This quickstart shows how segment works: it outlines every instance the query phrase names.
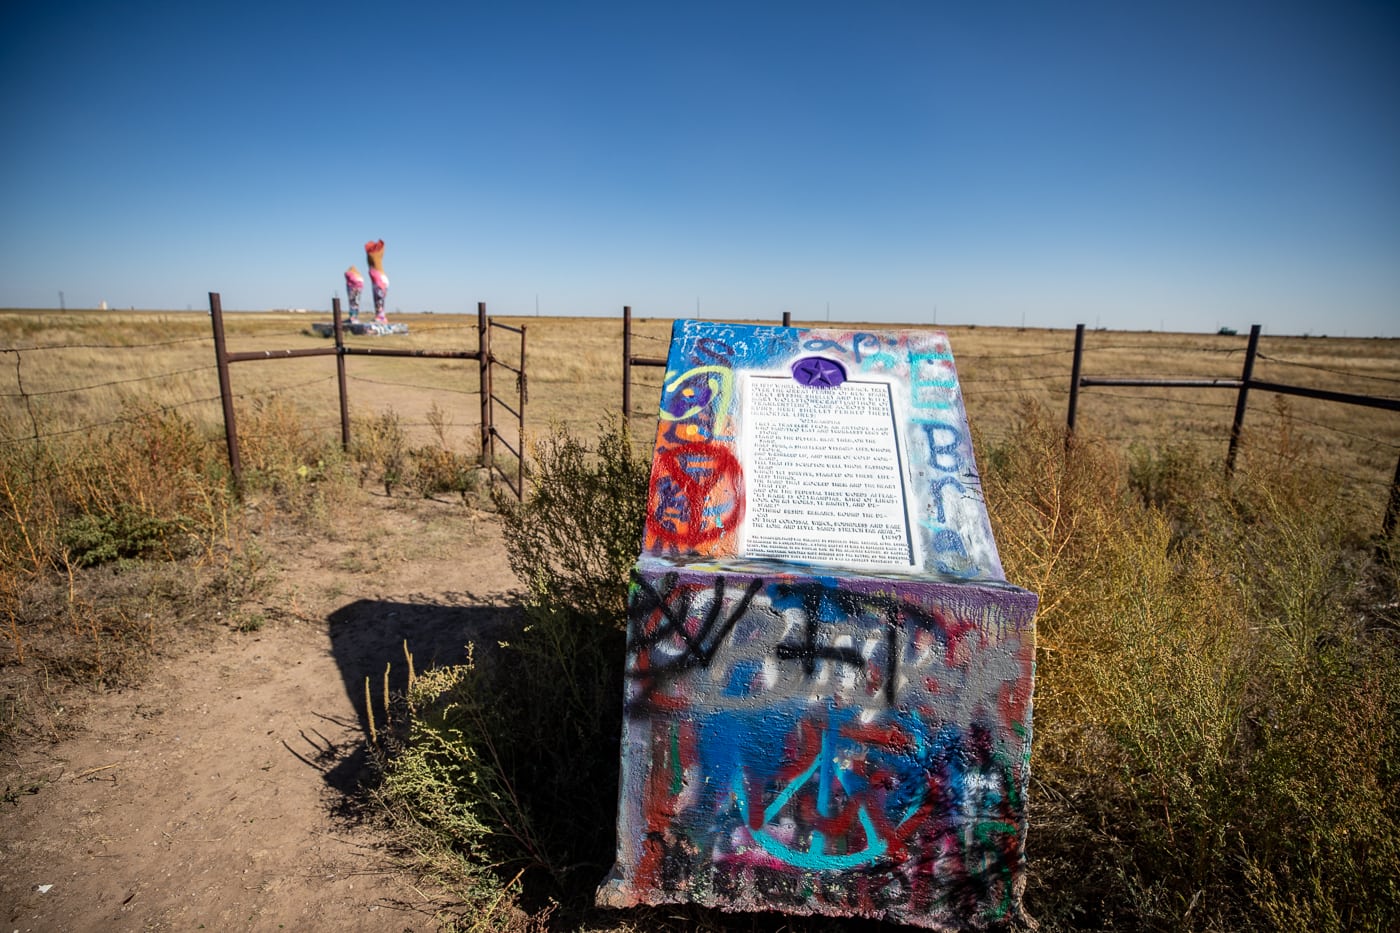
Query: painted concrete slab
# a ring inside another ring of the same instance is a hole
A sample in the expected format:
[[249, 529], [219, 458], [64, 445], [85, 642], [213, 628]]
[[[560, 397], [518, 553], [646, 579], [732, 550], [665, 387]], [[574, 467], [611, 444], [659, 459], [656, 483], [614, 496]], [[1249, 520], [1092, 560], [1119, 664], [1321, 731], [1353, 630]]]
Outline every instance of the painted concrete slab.
[[945, 334], [934, 331], [855, 332], [680, 321], [675, 326], [661, 404], [645, 535], [631, 590], [617, 860], [597, 899], [611, 906], [691, 902], [727, 909], [874, 917], [940, 930], [982, 927], [1019, 914], [1024, 876], [1025, 810], [1031, 742], [1035, 595], [1005, 582], [982, 498], [953, 359]]

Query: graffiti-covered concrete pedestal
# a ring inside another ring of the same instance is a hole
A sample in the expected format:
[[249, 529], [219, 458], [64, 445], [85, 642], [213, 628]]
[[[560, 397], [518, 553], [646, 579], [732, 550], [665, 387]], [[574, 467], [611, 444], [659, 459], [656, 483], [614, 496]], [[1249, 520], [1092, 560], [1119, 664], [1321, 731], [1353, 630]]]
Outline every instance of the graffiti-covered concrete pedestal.
[[912, 331], [863, 333], [679, 321], [673, 333], [651, 481], [645, 541], [631, 589], [617, 861], [597, 898], [611, 907], [689, 901], [726, 909], [875, 917], [941, 930], [983, 927], [1018, 915], [1024, 877], [1025, 795], [1029, 772], [1036, 596], [1005, 582], [981, 496], [951, 351], [943, 333]]

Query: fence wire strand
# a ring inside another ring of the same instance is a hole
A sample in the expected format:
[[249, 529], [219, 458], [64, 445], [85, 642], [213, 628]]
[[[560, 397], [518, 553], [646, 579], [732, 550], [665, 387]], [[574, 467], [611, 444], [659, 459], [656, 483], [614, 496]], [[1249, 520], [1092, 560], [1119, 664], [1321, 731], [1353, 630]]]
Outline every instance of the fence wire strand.
[[961, 385], [969, 386], [1015, 383], [1038, 382], [1064, 379], [1064, 375], [1060, 373], [1026, 376], [990, 379], [976, 378], [960, 379]]
[[1087, 341], [1083, 349], [1085, 354], [1094, 351], [1139, 350], [1150, 351], [1156, 353], [1212, 353], [1226, 355], [1245, 352], [1246, 347], [1222, 347], [1200, 346], [1192, 347], [1143, 344], [1127, 344], [1089, 345]]
[[0, 444], [10, 445], [70, 435], [119, 424], [134, 423], [152, 415], [162, 414], [185, 407], [219, 401], [222, 396], [217, 395], [209, 397], [194, 399], [159, 407], [112, 419], [63, 430], [36, 434], [19, 438], [0, 439]]
[[423, 325], [415, 324], [409, 332], [414, 335], [423, 333], [453, 330], [478, 330], [478, 325], [476, 320], [468, 323], [454, 324], [445, 324]]
[[24, 352], [46, 350], [94, 349], [111, 350], [140, 349], [152, 348], [199, 342], [212, 342], [212, 337], [191, 337], [140, 344], [66, 344], [7, 347], [0, 347], [0, 352]]
[[973, 383], [963, 384], [961, 391], [965, 399], [976, 399], [984, 397], [1001, 396], [1015, 396], [1024, 395], [1033, 396], [1043, 394], [1059, 396], [1068, 395], [1068, 390], [1046, 385], [1034, 386], [1027, 385], [1009, 386], [1000, 388], [980, 389]]
[[1159, 443], [1168, 442], [1174, 445], [1183, 445], [1199, 447], [1220, 445], [1224, 449], [1225, 441], [1219, 438], [1209, 437], [1197, 437], [1178, 434], [1139, 434], [1137, 435], [1102, 435], [1103, 440], [1110, 442], [1128, 444]]
[[1261, 410], [1261, 415], [1279, 420], [1287, 420], [1343, 435], [1374, 444], [1400, 450], [1400, 445], [1383, 439], [1350, 431], [1327, 424], [1298, 416], [1292, 413], [1282, 414], [1276, 411]]
[[[1357, 483], [1389, 488], [1392, 481], [1361, 477], [1328, 466], [1326, 471], [1329, 475], [1333, 475], [1347, 479]], [[1278, 451], [1242, 438], [1239, 445], [1248, 450], [1268, 456], [1276, 456]]]
[[1151, 401], [1205, 408], [1233, 411], [1235, 406], [1230, 403], [1208, 402], [1195, 401], [1188, 399], [1152, 395], [1136, 396], [1117, 393], [1095, 391], [1095, 397], [1115, 398], [1130, 401]]
[[115, 386], [162, 379], [197, 372], [210, 372], [214, 369], [207, 365], [197, 367], [144, 376], [65, 388], [12, 393], [0, 393], [0, 398], [13, 398], [36, 397], [93, 390]]
[[980, 360], [995, 361], [1040, 358], [1052, 356], [1060, 356], [1073, 353], [1073, 348], [1024, 354], [1007, 354], [1003, 355], [983, 354], [954, 354], [955, 362], [974, 360]]
[[430, 386], [393, 381], [371, 379], [366, 377], [348, 374], [346, 380], [384, 386], [390, 386], [416, 389], [435, 392], [446, 392], [471, 396], [480, 396], [480, 390], [469, 390], [446, 387]]
[[295, 389], [302, 388], [335, 380], [335, 375], [331, 374], [296, 383], [274, 386], [242, 393], [234, 393], [235, 398], [245, 398], [264, 397]]
[[1354, 378], [1375, 380], [1395, 384], [1400, 384], [1400, 379], [1377, 375], [1328, 367], [1270, 356], [1260, 352], [1256, 357], [1270, 362]]

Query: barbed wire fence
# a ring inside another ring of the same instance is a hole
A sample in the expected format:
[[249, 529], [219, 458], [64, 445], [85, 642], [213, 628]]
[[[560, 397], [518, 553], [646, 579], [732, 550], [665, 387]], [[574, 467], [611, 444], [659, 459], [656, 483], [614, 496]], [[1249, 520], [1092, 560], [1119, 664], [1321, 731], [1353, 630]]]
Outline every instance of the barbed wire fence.
[[[1145, 395], [1095, 391], [1094, 397], [1141, 405], [1144, 401], [1158, 408], [1173, 407], [1197, 413], [1200, 433], [1187, 437], [1179, 430], [1172, 432], [1172, 442], [1202, 446], [1220, 442], [1204, 433], [1217, 421], [1231, 412], [1225, 461], [1227, 473], [1233, 472], [1238, 451], [1245, 447], [1257, 453], [1271, 453], [1267, 447], [1247, 439], [1243, 427], [1250, 389], [1328, 402], [1400, 412], [1400, 399], [1388, 396], [1351, 392], [1258, 379], [1252, 374], [1257, 361], [1340, 377], [1367, 380], [1372, 384], [1400, 385], [1400, 377], [1264, 354], [1258, 350], [1259, 326], [1253, 328], [1248, 344], [1227, 346], [1202, 341], [1170, 347], [1171, 355], [1206, 359], [1243, 357], [1242, 377], [1094, 377], [1081, 375], [1084, 349], [1084, 325], [1078, 325], [1073, 346], [1026, 353], [958, 353], [957, 362], [979, 371], [985, 363], [998, 371], [996, 375], [965, 375], [960, 371], [960, 384], [968, 400], [1006, 399], [1037, 395], [1061, 400], [1067, 405], [1067, 441], [1074, 434], [1080, 388], [1116, 386], [1168, 390], [1211, 388], [1236, 390], [1235, 403], [1183, 398], [1159, 392]], [[633, 330], [630, 306], [623, 312], [623, 413], [626, 418], [655, 418], [660, 407], [639, 409], [633, 406], [633, 387], [645, 390], [646, 397], [663, 401], [668, 385], [637, 376], [637, 368], [666, 369], [664, 338]], [[1389, 481], [1336, 469], [1336, 475], [1360, 487], [1389, 491], [1381, 533], [1389, 540], [1400, 521], [1400, 462], [1397, 458], [1394, 478]], [[1400, 444], [1289, 411], [1286, 415], [1264, 409], [1263, 416], [1298, 424], [1400, 455]], [[1092, 347], [1096, 354], [1119, 352], [1162, 354], [1163, 344], [1120, 339]], [[1039, 364], [1061, 357], [1071, 364], [1070, 383], [1066, 388], [1064, 371], [1003, 375], [1005, 369]], [[1141, 432], [1129, 433], [1105, 433], [1103, 439], [1117, 443], [1140, 443], [1149, 438]], [[995, 432], [985, 435], [1001, 443], [1011, 438]], [[790, 326], [790, 318], [785, 312], [783, 326]], [[634, 340], [642, 352], [634, 352]]]
[[[959, 354], [961, 384], [970, 403], [1035, 396], [1067, 403], [1067, 427], [1072, 433], [1080, 406], [1080, 389], [1091, 389], [1093, 398], [1121, 406], [1151, 406], [1167, 440], [1206, 449], [1214, 442], [1208, 432], [1228, 430], [1227, 469], [1233, 469], [1234, 451], [1275, 452], [1241, 430], [1246, 413], [1284, 427], [1302, 425], [1322, 438], [1366, 452], [1372, 465], [1377, 455], [1400, 457], [1400, 444], [1354, 423], [1337, 423], [1328, 417], [1247, 404], [1250, 390], [1400, 413], [1400, 400], [1391, 395], [1339, 391], [1254, 378], [1253, 366], [1264, 363], [1286, 372], [1313, 373], [1383, 390], [1400, 384], [1400, 377], [1357, 367], [1296, 359], [1284, 354], [1262, 352], [1253, 333], [1252, 347], [1197, 343], [1170, 347], [1176, 358], [1231, 359], [1243, 353], [1241, 376], [1155, 377], [1108, 377], [1083, 374], [1083, 328], [1076, 332], [1076, 346], [1029, 352]], [[46, 356], [67, 351], [99, 351], [119, 361], [123, 353], [139, 354], [182, 347], [201, 353], [211, 349], [212, 335], [134, 342], [81, 340], [0, 347], [0, 366], [13, 363], [13, 390], [0, 391], [0, 404], [8, 408], [0, 436], [0, 447], [89, 434], [177, 411], [197, 410], [203, 405], [215, 419], [224, 393], [212, 393], [217, 364], [184, 365], [179, 359], [157, 371], [55, 386], [44, 382]], [[667, 338], [633, 330], [629, 307], [623, 310], [624, 412], [627, 418], [657, 417], [658, 405], [633, 406], [631, 389], [658, 403], [663, 396]], [[1394, 479], [1387, 480], [1340, 467], [1336, 475], [1361, 488], [1389, 492], [1382, 532], [1390, 538], [1400, 520], [1400, 462], [1397, 458]], [[302, 380], [262, 381], [229, 393], [229, 402], [249, 403], [324, 385], [338, 378], [333, 374]], [[481, 398], [480, 389], [350, 373], [344, 377], [351, 384]], [[115, 415], [109, 406], [70, 403], [71, 420], [55, 418], [44, 406], [111, 392], [125, 398]], [[1099, 361], [1115, 352], [1162, 354], [1162, 344], [1110, 339], [1091, 348]], [[523, 437], [524, 376], [523, 333], [520, 366], [506, 366], [515, 375], [517, 399], [487, 398], [519, 418]], [[1140, 424], [1131, 430], [1101, 430], [1096, 434], [1111, 442], [1134, 445], [1155, 437]], [[188, 395], [140, 405], [148, 386], [179, 387]], [[1070, 385], [1065, 384], [1064, 371], [1006, 373], [1053, 362], [1060, 357], [1071, 363]], [[1198, 389], [1232, 390], [1236, 401], [1181, 397]], [[474, 328], [470, 322], [416, 327], [416, 331], [464, 332]], [[238, 357], [268, 359], [289, 355], [281, 351], [252, 351]], [[388, 356], [387, 348], [366, 348], [366, 355]], [[402, 350], [404, 356], [432, 356], [432, 351]], [[124, 365], [103, 360], [103, 367], [119, 373]], [[432, 422], [411, 421], [403, 426], [434, 427]], [[1011, 440], [1007, 433], [986, 434], [997, 441]], [[486, 447], [503, 436], [484, 434]], [[1183, 420], [1191, 423], [1191, 433], [1179, 428]], [[333, 427], [300, 429], [320, 433]], [[100, 415], [83, 419], [88, 408]], [[1164, 419], [1161, 411], [1181, 413]], [[315, 354], [337, 353], [326, 347]]]
[[[509, 485], [518, 498], [523, 496], [526, 380], [526, 330], [490, 320], [484, 302], [477, 302], [477, 350], [459, 350], [349, 345], [345, 342], [339, 297], [333, 299], [331, 335], [335, 345], [328, 347], [232, 352], [227, 349], [220, 294], [211, 292], [209, 296], [216, 364], [218, 373], [230, 467], [236, 483], [242, 471], [229, 367], [232, 363], [331, 355], [335, 358], [342, 448], [350, 450], [351, 427], [346, 357], [353, 355], [419, 359], [474, 360], [479, 364], [478, 390], [457, 390], [464, 395], [476, 394], [480, 400], [480, 463], [494, 479], [498, 477]], [[520, 339], [518, 366], [496, 357], [491, 350], [491, 332], [498, 328], [518, 334]], [[515, 374], [518, 393], [514, 406], [493, 391], [493, 370], [499, 366]], [[516, 418], [516, 447], [495, 427], [495, 407], [502, 406]], [[517, 457], [514, 479], [502, 470], [495, 453], [498, 443]], [[399, 381], [398, 385], [432, 391], [430, 387]], [[466, 329], [461, 325], [443, 325], [432, 330]], [[382, 385], [397, 384], [383, 379]]]
[[[348, 450], [350, 438], [346, 382], [350, 381], [378, 387], [395, 386], [421, 392], [483, 397], [481, 389], [443, 386], [345, 373], [344, 356], [359, 354], [383, 357], [464, 358], [477, 360], [485, 372], [503, 366], [514, 378], [515, 398], [485, 397], [482, 404], [482, 464], [496, 473], [519, 495], [522, 491], [524, 466], [523, 447], [526, 388], [524, 328], [513, 328], [487, 319], [484, 303], [477, 306], [483, 345], [473, 352], [384, 347], [351, 347], [338, 340], [335, 347], [231, 352], [227, 349], [219, 295], [210, 293], [213, 328], [211, 335], [139, 342], [82, 340], [0, 347], [0, 358], [13, 360], [13, 391], [0, 391], [0, 406], [11, 408], [0, 416], [0, 448], [39, 443], [135, 424], [173, 412], [205, 406], [211, 423], [222, 419], [232, 472], [237, 483], [241, 469], [235, 404], [258, 403], [319, 386], [336, 383], [341, 401], [341, 445]], [[158, 371], [101, 380], [88, 379], [61, 386], [46, 385], [34, 377], [61, 370], [60, 366], [35, 365], [33, 357], [75, 351], [100, 352], [102, 356], [84, 364], [113, 371], [150, 362], [140, 354], [178, 347], [212, 355], [212, 360], [195, 365], [166, 366]], [[235, 392], [227, 370], [230, 362], [335, 355], [338, 372], [297, 380], [260, 380]], [[520, 349], [515, 361], [491, 355], [488, 332], [498, 326], [519, 335]], [[72, 412], [40, 411], [40, 405], [59, 399], [73, 399], [70, 409], [103, 411], [99, 417], [76, 421]], [[492, 414], [496, 405], [505, 407], [517, 424], [511, 436], [500, 433]], [[499, 442], [517, 459], [511, 475], [498, 470], [494, 450]], [[330, 433], [333, 427], [295, 425], [298, 435]], [[402, 427], [424, 427], [441, 430], [441, 421], [397, 422]], [[473, 329], [471, 324], [454, 324], [414, 330], [461, 331]], [[185, 392], [191, 397], [178, 398], [182, 391], [202, 386], [218, 390]], [[308, 331], [300, 326], [286, 334], [304, 338]], [[125, 394], [124, 399], [98, 398], [113, 391]], [[252, 440], [265, 436], [252, 431], [243, 435]], [[279, 333], [264, 331], [259, 336], [275, 339]], [[338, 323], [339, 300], [333, 309]], [[162, 403], [150, 404], [152, 396]], [[160, 399], [173, 394], [176, 400]]]
[[[1179, 399], [1163, 396], [1150, 396], [1156, 404], [1189, 404], [1201, 408], [1232, 410], [1225, 464], [1226, 476], [1234, 474], [1239, 450], [1244, 447], [1267, 453], [1266, 449], [1246, 439], [1244, 428], [1251, 390], [1272, 393], [1279, 397], [1294, 397], [1400, 413], [1400, 398], [1343, 391], [1256, 378], [1255, 367], [1260, 360], [1336, 375], [1400, 384], [1399, 378], [1269, 356], [1258, 351], [1262, 326], [1252, 325], [1245, 348], [1209, 348], [1230, 355], [1242, 349], [1244, 356], [1239, 377], [1083, 376], [1085, 324], [1076, 327], [1066, 424], [1066, 444], [1071, 442], [1076, 426], [1080, 388], [1127, 387], [1197, 390], [1202, 389], [1235, 390], [1235, 404]], [[1336, 475], [1361, 485], [1372, 485], [1389, 488], [1381, 532], [1383, 540], [1393, 539], [1400, 517], [1400, 457], [1397, 461], [1393, 478], [1388, 484], [1335, 469]], [[1393, 453], [1400, 450], [1400, 445], [1311, 419], [1302, 419], [1305, 424], [1388, 449]], [[1294, 422], [1300, 420], [1290, 411], [1285, 417]], [[1119, 349], [1114, 344], [1094, 349]]]
[[79, 434], [117, 425], [137, 423], [145, 418], [219, 400], [219, 395], [194, 398], [125, 413], [119, 416], [50, 429], [41, 428], [35, 401], [39, 399], [96, 392], [110, 388], [168, 381], [177, 377], [198, 373], [213, 373], [212, 365], [180, 368], [137, 376], [45, 389], [26, 387], [25, 372], [26, 356], [57, 351], [90, 350], [111, 351], [146, 350], [183, 344], [210, 343], [212, 338], [199, 337], [134, 344], [100, 343], [48, 344], [24, 346], [0, 347], [0, 354], [13, 359], [16, 392], [0, 392], [0, 399], [20, 399], [30, 429], [27, 434], [0, 436], [0, 445], [10, 446]]

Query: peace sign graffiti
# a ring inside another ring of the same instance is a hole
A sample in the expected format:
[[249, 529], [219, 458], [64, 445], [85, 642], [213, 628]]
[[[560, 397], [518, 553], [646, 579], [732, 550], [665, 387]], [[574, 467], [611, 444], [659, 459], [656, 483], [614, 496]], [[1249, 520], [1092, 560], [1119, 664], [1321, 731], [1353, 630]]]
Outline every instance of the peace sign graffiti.
[[742, 468], [733, 453], [724, 445], [702, 442], [694, 442], [658, 451], [649, 499], [647, 521], [648, 537], [662, 544], [691, 547], [712, 542], [735, 529], [742, 517], [744, 506]]

